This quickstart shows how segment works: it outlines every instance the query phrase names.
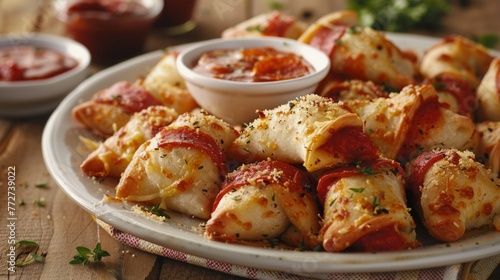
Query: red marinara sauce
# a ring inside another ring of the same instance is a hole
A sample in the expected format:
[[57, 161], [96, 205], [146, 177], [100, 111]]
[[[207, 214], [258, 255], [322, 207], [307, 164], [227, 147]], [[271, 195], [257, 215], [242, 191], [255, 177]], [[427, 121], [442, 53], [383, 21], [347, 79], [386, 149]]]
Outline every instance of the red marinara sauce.
[[149, 10], [139, 1], [109, 0], [77, 0], [71, 4], [65, 12], [66, 31], [68, 35], [88, 48], [94, 59], [104, 60], [133, 55], [142, 51], [151, 25], [152, 25], [154, 18], [149, 15]]
[[76, 60], [61, 53], [53, 50], [30, 45], [19, 45], [19, 46], [0, 48], [0, 81], [22, 81], [46, 79], [53, 77], [68, 71], [76, 67], [78, 63]]
[[204, 75], [227, 80], [245, 82], [268, 82], [292, 79], [304, 76], [314, 72], [314, 68], [303, 58], [299, 55], [293, 53], [281, 51], [271, 47], [263, 47], [259, 48], [224, 49], [207, 52], [201, 55], [193, 70]]

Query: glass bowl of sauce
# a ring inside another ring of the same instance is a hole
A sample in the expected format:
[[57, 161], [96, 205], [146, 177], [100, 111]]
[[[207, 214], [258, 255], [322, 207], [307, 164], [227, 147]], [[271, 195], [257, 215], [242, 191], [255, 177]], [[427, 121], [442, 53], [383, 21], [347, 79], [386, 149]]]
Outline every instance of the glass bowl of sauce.
[[122, 58], [126, 58], [140, 53], [144, 50], [148, 35], [151, 29], [153, 23], [160, 13], [163, 7], [163, 0], [70, 0], [68, 1], [55, 1], [55, 9], [60, 20], [65, 23], [66, 31], [67, 35], [86, 46], [90, 50], [93, 61], [110, 61]]
[[196, 44], [180, 52], [177, 58], [176, 64], [180, 75], [184, 78], [187, 87], [193, 97], [202, 108], [214, 115], [232, 124], [236, 125], [251, 121], [257, 117], [257, 110], [271, 109], [300, 96], [313, 93], [320, 82], [328, 73], [330, 66], [330, 61], [324, 53], [310, 46], [291, 39], [272, 37], [257, 37], [253, 38], [215, 39]]

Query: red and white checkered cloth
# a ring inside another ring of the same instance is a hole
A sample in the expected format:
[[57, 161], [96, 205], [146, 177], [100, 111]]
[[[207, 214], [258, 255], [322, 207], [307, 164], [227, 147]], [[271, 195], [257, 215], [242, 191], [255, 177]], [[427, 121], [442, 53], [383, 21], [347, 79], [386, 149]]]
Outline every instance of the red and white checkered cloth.
[[381, 279], [388, 280], [417, 280], [458, 279], [475, 279], [473, 280], [487, 279], [498, 265], [500, 265], [500, 254], [473, 262], [448, 266], [409, 271], [384, 272], [370, 273], [321, 273], [311, 274], [306, 276], [277, 271], [272, 271], [254, 268], [231, 264], [199, 257], [158, 245], [149, 242], [115, 228], [100, 220], [96, 219], [97, 223], [114, 238], [122, 243], [141, 250], [180, 261], [237, 276], [253, 279], [286, 280], [313, 279], [344, 280], [364, 279], [369, 280]]

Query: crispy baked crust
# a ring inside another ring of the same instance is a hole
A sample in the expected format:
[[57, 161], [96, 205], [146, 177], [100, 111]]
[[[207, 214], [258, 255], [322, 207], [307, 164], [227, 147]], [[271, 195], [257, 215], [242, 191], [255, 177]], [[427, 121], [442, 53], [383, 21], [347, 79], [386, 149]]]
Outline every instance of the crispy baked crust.
[[477, 90], [478, 109], [476, 115], [479, 121], [500, 121], [500, 96], [499, 91], [500, 87], [499, 83], [500, 71], [500, 59], [496, 57], [491, 63]]
[[412, 193], [415, 205], [425, 226], [430, 234], [439, 241], [448, 242], [456, 241], [464, 236], [465, 232], [473, 228], [490, 227], [500, 232], [500, 181], [480, 163], [475, 161], [473, 152], [462, 152], [452, 149], [437, 151], [433, 151], [423, 154], [408, 165], [407, 172], [409, 180], [408, 191]]
[[466, 80], [472, 88], [477, 88], [482, 78], [487, 71], [490, 64], [493, 58], [484, 47], [465, 38], [460, 36], [448, 36], [427, 50], [422, 57], [419, 67], [420, 73], [426, 78], [435, 78], [444, 74], [457, 77]]
[[[377, 157], [379, 153], [362, 131], [363, 124], [360, 118], [346, 107], [331, 100], [317, 95], [307, 95], [291, 101], [274, 109], [259, 112], [259, 118], [248, 124], [240, 136], [231, 144], [230, 153], [233, 158], [242, 162], [250, 162], [262, 160], [269, 158], [289, 163], [301, 163], [309, 171], [318, 170], [322, 168], [357, 160], [363, 158], [367, 159]], [[347, 128], [360, 129], [357, 139], [360, 148], [366, 148], [366, 152], [361, 151], [357, 154], [353, 153], [342, 153], [346, 148], [328, 144], [332, 141], [340, 140], [341, 131]]]
[[220, 188], [223, 178], [227, 172], [225, 151], [227, 147], [237, 136], [237, 132], [226, 123], [212, 116], [202, 113], [184, 113], [171, 124], [160, 131], [155, 137], [141, 145], [124, 172], [116, 189], [116, 197], [128, 201], [141, 202], [154, 205], [160, 203], [161, 208], [173, 210], [203, 219], [208, 219], [212, 210], [212, 204]]
[[159, 129], [172, 123], [178, 116], [175, 110], [162, 106], [152, 106], [133, 115], [129, 122], [108, 138], [94, 151], [84, 160], [80, 167], [83, 172], [89, 176], [104, 177], [109, 176], [119, 178], [132, 159], [135, 152], [141, 144], [155, 136]]
[[254, 37], [267, 36], [271, 36], [295, 39], [299, 38], [308, 26], [291, 15], [284, 14], [278, 11], [272, 11], [272, 12], [255, 16], [234, 26], [224, 30], [221, 35], [222, 38]]
[[[419, 246], [416, 240], [415, 225], [413, 219], [408, 210], [406, 203], [406, 197], [404, 189], [404, 179], [398, 163], [382, 159], [368, 162], [363, 162], [357, 165], [328, 170], [321, 176], [318, 185], [318, 191], [324, 206], [324, 223], [320, 232], [325, 250], [332, 252], [339, 252], [348, 249], [356, 251], [385, 251], [400, 250]], [[390, 228], [391, 236], [385, 236], [386, 240], [378, 238], [372, 239], [371, 234]], [[352, 246], [361, 243], [365, 244], [361, 248]]]
[[402, 51], [382, 33], [367, 27], [360, 27], [355, 13], [347, 11], [342, 11], [327, 15], [321, 18], [309, 27], [299, 39], [299, 41], [309, 44], [325, 52], [331, 58], [331, 67], [330, 76], [339, 79], [356, 79], [374, 82], [378, 84], [384, 84], [396, 89], [401, 89], [407, 85], [415, 83], [418, 71], [417, 62], [417, 57], [414, 53]]
[[205, 236], [210, 239], [228, 242], [235, 242], [243, 240], [266, 240], [280, 237], [288, 246], [312, 248], [320, 244], [318, 233], [320, 227], [318, 206], [305, 172], [290, 165], [281, 162], [269, 160], [242, 166], [228, 175], [216, 200], [213, 212], [205, 227]]

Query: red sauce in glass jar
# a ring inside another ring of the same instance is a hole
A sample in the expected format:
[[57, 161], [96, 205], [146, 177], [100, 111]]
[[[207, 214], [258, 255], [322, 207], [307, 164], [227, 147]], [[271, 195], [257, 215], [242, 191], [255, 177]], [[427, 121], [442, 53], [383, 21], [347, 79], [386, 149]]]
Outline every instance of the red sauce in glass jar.
[[101, 60], [120, 58], [133, 55], [139, 53], [143, 50], [146, 39], [154, 18], [148, 9], [139, 1], [111, 0], [78, 0], [67, 8], [66, 13], [66, 31], [68, 35], [88, 48], [93, 58]]
[[53, 77], [77, 67], [78, 63], [75, 59], [64, 55], [56, 51], [29, 45], [20, 45], [20, 46], [1, 48], [0, 51], [0, 81], [16, 81], [39, 80]]
[[211, 51], [203, 54], [199, 59], [197, 64], [193, 70], [204, 75], [226, 80], [246, 82], [270, 82], [291, 79], [301, 77], [313, 72], [314, 68], [299, 55], [292, 53], [280, 51], [270, 47], [263, 47], [261, 48], [227, 49]]

